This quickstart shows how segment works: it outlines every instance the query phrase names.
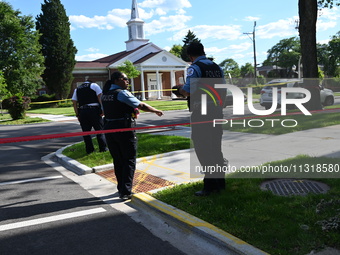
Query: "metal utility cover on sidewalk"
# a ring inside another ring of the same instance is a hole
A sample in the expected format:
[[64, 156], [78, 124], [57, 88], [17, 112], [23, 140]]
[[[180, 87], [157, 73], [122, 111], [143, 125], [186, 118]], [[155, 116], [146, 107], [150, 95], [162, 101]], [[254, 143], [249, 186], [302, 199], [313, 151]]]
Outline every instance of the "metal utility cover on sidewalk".
[[268, 190], [272, 191], [275, 195], [285, 196], [294, 195], [302, 195], [302, 196], [306, 195], [310, 193], [318, 194], [322, 194], [327, 193], [327, 192], [330, 188], [329, 186], [323, 183], [315, 181], [310, 180], [290, 179], [274, 179], [276, 180], [272, 180], [264, 182], [260, 186], [262, 190]]

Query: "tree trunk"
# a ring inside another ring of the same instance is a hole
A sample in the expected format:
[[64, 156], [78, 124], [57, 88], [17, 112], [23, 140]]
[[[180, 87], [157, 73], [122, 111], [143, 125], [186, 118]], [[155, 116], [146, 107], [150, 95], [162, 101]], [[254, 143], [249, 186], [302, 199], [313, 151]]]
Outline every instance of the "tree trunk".
[[318, 8], [317, 0], [299, 0], [299, 18], [300, 16], [299, 30], [301, 46], [302, 59], [303, 69], [304, 85], [311, 93], [311, 100], [305, 104], [306, 108], [309, 110], [321, 110], [322, 108], [321, 104], [319, 83], [318, 76], [317, 52], [316, 43], [316, 24], [317, 20]]

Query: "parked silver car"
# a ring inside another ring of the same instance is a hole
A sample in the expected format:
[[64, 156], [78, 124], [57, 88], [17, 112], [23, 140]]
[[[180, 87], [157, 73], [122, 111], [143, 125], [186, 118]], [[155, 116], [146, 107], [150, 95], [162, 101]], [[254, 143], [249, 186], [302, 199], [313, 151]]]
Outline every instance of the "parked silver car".
[[[281, 107], [281, 88], [286, 87], [299, 87], [300, 85], [300, 80], [294, 79], [277, 79], [271, 81], [267, 83], [265, 87], [263, 87], [260, 93], [261, 93], [260, 101], [260, 105], [265, 107], [267, 109], [271, 108], [273, 99], [272, 93], [272, 88], [275, 87], [277, 88], [278, 98], [278, 107]], [[323, 86], [320, 86], [320, 91], [321, 103], [325, 106], [333, 105], [334, 103], [334, 94], [332, 90], [324, 88]], [[287, 98], [295, 99], [302, 98], [305, 96], [303, 93], [288, 93]]]

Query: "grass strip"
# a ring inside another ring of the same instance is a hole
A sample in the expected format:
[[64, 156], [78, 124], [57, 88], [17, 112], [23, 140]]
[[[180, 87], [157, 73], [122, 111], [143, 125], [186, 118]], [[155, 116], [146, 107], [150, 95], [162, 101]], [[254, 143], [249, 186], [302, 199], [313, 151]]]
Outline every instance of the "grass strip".
[[58, 115], [71, 116], [75, 116], [74, 110], [73, 107], [51, 107], [49, 108], [45, 108], [31, 109], [27, 111], [27, 113], [36, 114], [47, 114]]
[[[152, 195], [156, 198], [210, 223], [223, 230], [234, 235], [247, 242], [271, 254], [293, 255], [302, 254], [307, 254], [313, 250], [319, 250], [327, 247], [340, 248], [340, 178], [316, 180], [328, 184], [332, 189], [326, 194], [317, 195], [313, 194], [305, 196], [293, 196], [287, 197], [274, 195], [269, 191], [260, 191], [260, 184], [266, 179], [252, 179], [226, 178], [227, 189], [219, 194], [213, 194], [207, 197], [194, 197], [194, 192], [203, 189], [203, 182], [178, 185], [173, 188], [166, 189]], [[314, 158], [306, 156], [299, 156], [287, 160], [270, 162], [271, 165], [288, 165], [292, 163], [298, 164], [302, 161], [306, 164], [339, 164], [340, 158]]]
[[[159, 135], [141, 134], [137, 133], [138, 145], [138, 152], [137, 157], [143, 157], [160, 154], [168, 152], [190, 148], [190, 139], [185, 137], [175, 136]], [[90, 154], [86, 154], [84, 142], [78, 143], [66, 148], [63, 152], [63, 154], [89, 167], [93, 167], [112, 163], [112, 158], [109, 152], [98, 152], [99, 150], [97, 139], [94, 138], [93, 141], [96, 152]]]
[[3, 117], [0, 116], [0, 125], [19, 125], [32, 124], [39, 123], [50, 122], [50, 121], [45, 119], [39, 118], [35, 118], [27, 117], [24, 119], [12, 120], [11, 117], [7, 116]]
[[[165, 101], [161, 100], [159, 101], [144, 101], [148, 104], [158, 109], [163, 111], [178, 110], [186, 109], [188, 108], [186, 100], [175, 100]], [[27, 113], [42, 114], [64, 115], [67, 116], [75, 116], [74, 110], [72, 106], [67, 106], [69, 107], [55, 107], [45, 108], [31, 109], [27, 111]]]

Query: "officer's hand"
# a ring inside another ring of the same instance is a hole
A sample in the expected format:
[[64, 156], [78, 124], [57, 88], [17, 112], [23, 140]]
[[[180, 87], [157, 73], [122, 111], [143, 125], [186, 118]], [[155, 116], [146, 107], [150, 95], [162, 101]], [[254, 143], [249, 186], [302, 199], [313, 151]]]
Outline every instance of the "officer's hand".
[[172, 87], [172, 94], [173, 92], [176, 96], [180, 97], [184, 97], [183, 96], [180, 92], [180, 89], [182, 89], [183, 85], [176, 85]]
[[155, 110], [155, 114], [159, 116], [160, 117], [164, 115], [163, 111], [157, 110], [156, 112]]

